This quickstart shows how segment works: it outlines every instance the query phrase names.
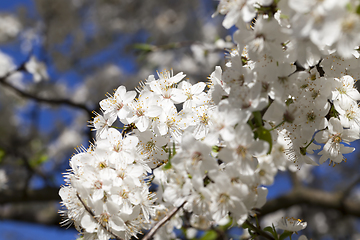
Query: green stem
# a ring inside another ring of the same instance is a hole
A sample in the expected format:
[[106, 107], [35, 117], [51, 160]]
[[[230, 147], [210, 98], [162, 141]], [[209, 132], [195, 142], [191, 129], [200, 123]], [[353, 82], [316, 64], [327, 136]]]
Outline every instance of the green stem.
[[121, 127], [111, 126], [112, 128], [121, 129], [122, 129], [123, 131], [124, 127]]
[[247, 220], [245, 221], [246, 225], [250, 228], [249, 229], [255, 232], [259, 235], [269, 240], [276, 240], [266, 232], [262, 230], [261, 229], [256, 227], [253, 225], [252, 224], [249, 220]]
[[285, 123], [285, 120], [283, 120], [283, 121], [274, 127], [269, 130], [270, 131], [274, 130], [279, 127], [284, 123]]
[[256, 225], [259, 229], [261, 229], [257, 215], [255, 215]]
[[314, 138], [309, 142], [310, 143], [306, 145], [305, 148], [306, 150], [308, 148], [310, 144], [314, 142]]

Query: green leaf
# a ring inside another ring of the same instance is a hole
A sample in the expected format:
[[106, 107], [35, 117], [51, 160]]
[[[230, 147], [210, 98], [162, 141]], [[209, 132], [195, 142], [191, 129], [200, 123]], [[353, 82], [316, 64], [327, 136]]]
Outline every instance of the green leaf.
[[246, 222], [245, 222], [242, 224], [242, 228], [245, 229], [250, 228], [250, 225]]
[[232, 218], [231, 217], [228, 223], [224, 225], [220, 225], [219, 228], [224, 232], [225, 232], [232, 226], [233, 222]]
[[353, 12], [353, 7], [351, 3], [347, 3], [349, 4], [346, 4], [346, 8], [348, 12]]
[[284, 14], [280, 14], [280, 18], [283, 19], [289, 19], [289, 16]]
[[173, 143], [173, 149], [172, 151], [170, 146], [168, 149], [169, 157], [168, 156], [168, 161], [164, 167], [163, 165], [163, 169], [166, 170], [171, 169], [172, 167], [171, 161], [172, 157], [176, 154], [175, 143]]
[[242, 65], [246, 65], [248, 61], [249, 60], [245, 57], [241, 56]]
[[210, 178], [207, 176], [206, 175], [203, 181], [204, 186], [206, 186], [212, 182]]
[[201, 240], [213, 240], [217, 239], [218, 235], [215, 230], [210, 230], [206, 232], [200, 239]]
[[359, 16], [360, 14], [360, 5], [358, 5], [356, 9], [356, 12]]
[[283, 240], [288, 237], [289, 237], [294, 233], [289, 231], [284, 231], [280, 236], [279, 240]]
[[267, 226], [269, 227], [266, 227], [262, 230], [267, 231], [269, 232], [272, 233], [274, 232], [272, 228], [273, 227]]
[[37, 156], [31, 159], [30, 159], [29, 163], [31, 167], [37, 167], [44, 163], [48, 161], [48, 156], [45, 154], [41, 154]]
[[330, 109], [327, 115], [326, 116], [327, 119], [330, 119], [332, 117], [336, 118], [340, 115], [339, 114], [336, 110], [333, 104], [332, 104]]
[[167, 165], [164, 165], [163, 169], [166, 170], [171, 169], [172, 168], [172, 164], [171, 164], [170, 160], [165, 164]]
[[0, 148], [0, 163], [1, 163], [5, 155], [5, 150], [4, 150]]
[[267, 154], [270, 154], [272, 149], [272, 139], [271, 134], [269, 130], [261, 126], [262, 127], [257, 128], [256, 131], [256, 136], [260, 139], [265, 141], [269, 143], [269, 150]]
[[269, 226], [267, 228], [266, 226], [263, 230], [268, 232], [272, 234], [272, 237], [273, 235], [275, 239], [278, 239], [277, 233], [276, 233], [275, 229]]
[[133, 47], [134, 49], [146, 52], [152, 52], [154, 50], [154, 46], [150, 44], [142, 43], [136, 43], [138, 44], [133, 44]]
[[253, 113], [255, 124], [257, 127], [262, 127], [263, 123], [262, 125], [262, 116], [260, 112], [258, 110], [257, 112], [253, 112]]
[[220, 151], [220, 147], [216, 146], [212, 146], [212, 151], [216, 153]]
[[288, 98], [286, 101], [286, 105], [289, 106], [290, 104], [294, 103], [294, 100], [292, 98]]
[[169, 154], [168, 161], [164, 167], [163, 165], [163, 169], [165, 170], [169, 170], [168, 169], [172, 168], [171, 159], [172, 157], [171, 152], [171, 148], [169, 148], [168, 151]]
[[173, 142], [173, 149], [172, 158], [176, 153], [175, 142]]

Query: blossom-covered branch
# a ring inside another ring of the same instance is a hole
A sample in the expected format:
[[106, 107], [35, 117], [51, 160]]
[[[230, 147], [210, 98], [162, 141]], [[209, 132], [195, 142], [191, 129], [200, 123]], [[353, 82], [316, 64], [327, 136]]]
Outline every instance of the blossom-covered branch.
[[[86, 239], [106, 239], [115, 234], [127, 240], [140, 234], [142, 229], [154, 228], [156, 238], [173, 238], [173, 227], [180, 228], [182, 224], [181, 215], [185, 212], [191, 213], [189, 222], [196, 228], [205, 229], [212, 225], [220, 225], [230, 217], [234, 224], [242, 225], [249, 217], [255, 215], [255, 209], [266, 209], [267, 186], [272, 184], [278, 171], [297, 171], [304, 165], [316, 166], [329, 160], [329, 164], [334, 166], [347, 161], [344, 155], [355, 150], [350, 144], [360, 138], [360, 109], [357, 104], [360, 94], [353, 85], [360, 74], [358, 66], [359, 53], [355, 50], [360, 43], [360, 38], [351, 33], [359, 30], [354, 26], [360, 22], [357, 13], [343, 3], [337, 2], [325, 6], [322, 2], [307, 3], [312, 8], [304, 8], [299, 0], [281, 1], [227, 1], [219, 2], [218, 13], [226, 15], [222, 25], [226, 28], [237, 27], [234, 37], [237, 48], [228, 51], [226, 67], [216, 67], [209, 77], [209, 81], [192, 84], [183, 72], [164, 71], [150, 76], [134, 91], [128, 91], [124, 86], [120, 86], [99, 103], [101, 110], [90, 123], [96, 133], [96, 141], [88, 149], [82, 148], [70, 159], [70, 169], [65, 178], [66, 184], [59, 192], [65, 207], [63, 213], [81, 232]], [[321, 193], [308, 195], [311, 190], [305, 190], [298, 184], [292, 194], [283, 198], [295, 199], [296, 203], [303, 201], [335, 208], [339, 205], [345, 211], [340, 195], [324, 198]], [[305, 228], [307, 224], [298, 219], [286, 217], [279, 222], [279, 228], [285, 230], [281, 239]], [[326, 30], [335, 15], [339, 24], [331, 33]], [[170, 209], [176, 209], [172, 217], [161, 217]], [[317, 150], [320, 156], [319, 163], [310, 156]], [[118, 122], [125, 129], [121, 134], [114, 126]], [[156, 193], [148, 190], [154, 183], [157, 187]], [[337, 14], [328, 15], [327, 11], [322, 11], [325, 7]], [[320, 19], [312, 19], [312, 15], [322, 15]], [[276, 236], [276, 231], [270, 227], [269, 232]], [[303, 66], [297, 69], [295, 62]]]

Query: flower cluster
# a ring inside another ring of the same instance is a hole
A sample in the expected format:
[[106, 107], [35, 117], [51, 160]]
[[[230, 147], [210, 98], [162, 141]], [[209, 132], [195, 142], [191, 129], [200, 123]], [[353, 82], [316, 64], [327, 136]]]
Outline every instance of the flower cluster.
[[[238, 48], [229, 51], [225, 68], [217, 67], [210, 76], [208, 84], [201, 82], [192, 85], [182, 72], [174, 75], [172, 71], [159, 72], [157, 77], [151, 75], [134, 91], [127, 91], [123, 85], [99, 103], [103, 111], [90, 122], [96, 132], [96, 142], [88, 149], [83, 149], [70, 159], [71, 170], [66, 176], [67, 185], [61, 188], [60, 194], [66, 209], [62, 212], [72, 221], [86, 239], [129, 238], [138, 234], [142, 228], [149, 228], [167, 211], [180, 206], [191, 214], [190, 223], [195, 228], [206, 229], [213, 224], [220, 224], [230, 216], [236, 224], [241, 224], [257, 209], [265, 205], [267, 192], [266, 186], [271, 185], [278, 170], [290, 169], [294, 171], [304, 164], [318, 165], [309, 155], [322, 146], [320, 163], [327, 161], [336, 164], [345, 160], [343, 155], [355, 149], [346, 145], [359, 138], [360, 122], [360, 111], [357, 103], [360, 95], [353, 85], [360, 74], [358, 55], [355, 49], [359, 43], [357, 27], [358, 16], [352, 9], [353, 1], [300, 1], [296, 0], [280, 1], [225, 0], [219, 2], [218, 13], [226, 14], [223, 24], [227, 29], [235, 25], [238, 29], [233, 36]], [[181, 227], [180, 211], [157, 236], [158, 240], [167, 238], [173, 227]], [[158, 186], [156, 195], [148, 190], [152, 182]], [[295, 231], [302, 229], [305, 225], [295, 222]], [[329, 31], [331, 25], [337, 25], [336, 31]], [[122, 132], [118, 131], [119, 126], [123, 126]]]
[[71, 172], [66, 175], [67, 186], [62, 187], [59, 193], [67, 210], [63, 213], [67, 218], [64, 223], [71, 219], [79, 231], [83, 233], [86, 238], [93, 239], [108, 239], [115, 236], [128, 239], [140, 232], [141, 228], [146, 228], [149, 221], [150, 216], [154, 216], [154, 211], [153, 202], [155, 201], [154, 194], [149, 191], [148, 181], [146, 181], [146, 176], [151, 170], [144, 162], [143, 158], [135, 151], [139, 141], [137, 137], [133, 136], [129, 136], [123, 137], [120, 132], [114, 129], [108, 129], [105, 139], [99, 139], [94, 146], [86, 150], [84, 149], [70, 159]]

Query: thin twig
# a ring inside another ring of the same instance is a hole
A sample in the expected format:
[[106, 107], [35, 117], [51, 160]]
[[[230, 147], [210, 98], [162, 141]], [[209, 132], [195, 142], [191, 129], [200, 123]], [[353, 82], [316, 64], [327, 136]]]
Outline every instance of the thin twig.
[[150, 240], [159, 228], [161, 227], [168, 221], [184, 206], [187, 201], [184, 201], [181, 205], [175, 208], [166, 216], [162, 219], [156, 224], [155, 225], [142, 239], [143, 240]]
[[88, 109], [86, 105], [78, 103], [73, 102], [67, 99], [55, 99], [43, 98], [29, 93], [19, 89], [15, 87], [11, 84], [6, 81], [6, 77], [1, 77], [0, 79], [0, 83], [5, 86], [11, 89], [19, 95], [23, 97], [31, 99], [36, 101], [39, 102], [50, 104], [62, 105], [66, 105], [84, 110], [91, 116], [92, 114], [90, 109]]
[[118, 236], [113, 232], [101, 223], [98, 219], [94, 214], [92, 211], [81, 198], [77, 192], [76, 194], [79, 200], [82, 204], [87, 212], [96, 220], [101, 227], [102, 227], [108, 232], [116, 238], [114, 239], [120, 240], [124, 240]]
[[[26, 71], [25, 66], [26, 62], [24, 62], [24, 63], [17, 67], [17, 68], [10, 71], [5, 74], [4, 76], [0, 77], [0, 84], [10, 89], [22, 97], [34, 100], [38, 102], [43, 103], [55, 105], [65, 105], [76, 108], [84, 110], [87, 114], [89, 119], [92, 117], [92, 110], [88, 108], [85, 104], [77, 103], [74, 102], [68, 99], [56, 99], [44, 98], [30, 93], [17, 88], [8, 82], [7, 79], [9, 77], [15, 73], [21, 71]], [[92, 136], [91, 131], [88, 131], [89, 140], [90, 138], [91, 140]]]

